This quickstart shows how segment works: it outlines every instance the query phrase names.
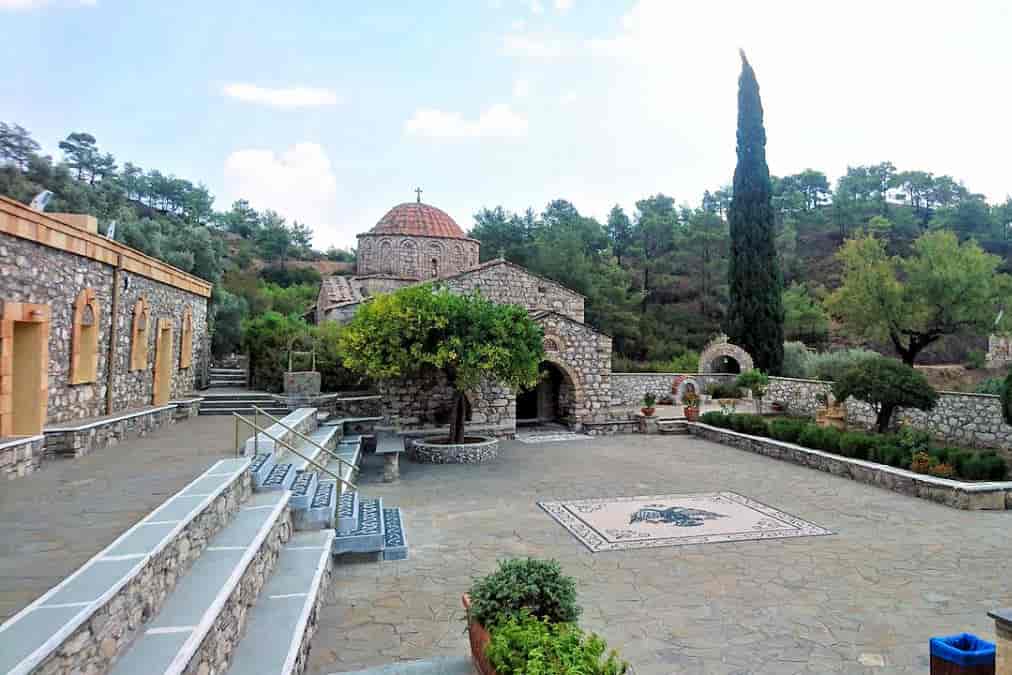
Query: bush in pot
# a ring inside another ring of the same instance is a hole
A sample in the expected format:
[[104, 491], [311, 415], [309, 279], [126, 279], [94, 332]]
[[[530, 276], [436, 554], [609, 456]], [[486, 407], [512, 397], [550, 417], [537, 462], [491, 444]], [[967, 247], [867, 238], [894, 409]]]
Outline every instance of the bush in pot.
[[518, 616], [525, 610], [536, 617], [564, 623], [575, 622], [581, 611], [576, 602], [576, 591], [575, 580], [563, 573], [558, 561], [529, 558], [503, 560], [496, 571], [474, 582], [469, 592], [471, 604], [470, 618], [490, 628], [511, 616]]
[[586, 634], [574, 624], [564, 623], [553, 623], [546, 619], [539, 619], [525, 611], [518, 616], [511, 616], [496, 627], [487, 650], [487, 656], [490, 664], [498, 675], [621, 675], [628, 672], [628, 664], [620, 660], [614, 650], [608, 653], [605, 641], [595, 634]]

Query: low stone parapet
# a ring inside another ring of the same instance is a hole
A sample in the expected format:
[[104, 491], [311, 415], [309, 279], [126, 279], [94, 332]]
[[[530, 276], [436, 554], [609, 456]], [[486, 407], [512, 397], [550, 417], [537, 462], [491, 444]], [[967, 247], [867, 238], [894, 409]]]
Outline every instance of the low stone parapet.
[[468, 464], [481, 463], [494, 460], [498, 457], [499, 443], [498, 439], [489, 437], [480, 437], [478, 441], [458, 444], [429, 442], [424, 438], [409, 440], [409, 458], [416, 462], [434, 464]]
[[36, 471], [40, 468], [45, 446], [45, 436], [40, 434], [35, 436], [21, 437], [3, 440], [0, 444], [0, 474], [4, 478], [10, 480], [24, 477]]
[[699, 423], [691, 423], [687, 426], [693, 435], [740, 449], [791, 462], [912, 496], [937, 502], [955, 508], [970, 510], [1001, 510], [1012, 509], [1012, 481], [994, 482], [969, 482], [939, 478], [863, 460], [849, 458], [772, 439], [748, 435]]
[[102, 448], [114, 445], [127, 439], [141, 437], [176, 422], [176, 404], [172, 403], [162, 406], [155, 406], [118, 414], [48, 426], [44, 429], [45, 441], [45, 454], [49, 456], [59, 456], [80, 457]]
[[995, 620], [996, 652], [995, 675], [1012, 675], [1012, 607], [1004, 609], [989, 612], [989, 616]]
[[199, 416], [200, 407], [204, 397], [196, 396], [170, 401], [171, 404], [176, 406], [174, 417], [175, 421], [184, 421]]

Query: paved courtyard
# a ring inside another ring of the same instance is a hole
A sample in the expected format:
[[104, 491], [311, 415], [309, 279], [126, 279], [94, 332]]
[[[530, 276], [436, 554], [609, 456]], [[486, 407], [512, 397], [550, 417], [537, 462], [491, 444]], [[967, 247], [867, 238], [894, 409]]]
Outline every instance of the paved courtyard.
[[[578, 580], [586, 627], [598, 631], [633, 664], [638, 674], [703, 673], [926, 673], [928, 637], [966, 630], [993, 639], [993, 624], [985, 612], [1012, 603], [1012, 512], [963, 512], [690, 437], [625, 435], [567, 442], [506, 443], [498, 461], [484, 466], [426, 466], [403, 462], [401, 483], [382, 485], [374, 456], [367, 458], [361, 489], [405, 510], [411, 555], [408, 561], [339, 563], [313, 646], [310, 671], [316, 675], [353, 670], [393, 661], [466, 654], [468, 647], [459, 599], [473, 576], [492, 571], [498, 558], [509, 556], [555, 557]], [[834, 531], [834, 535], [592, 553], [536, 505], [540, 500], [734, 491]]]
[[199, 417], [76, 459], [54, 459], [44, 463], [42, 470], [23, 479], [0, 483], [0, 622], [7, 619], [71, 573], [221, 457], [233, 456], [234, 431], [229, 417]]

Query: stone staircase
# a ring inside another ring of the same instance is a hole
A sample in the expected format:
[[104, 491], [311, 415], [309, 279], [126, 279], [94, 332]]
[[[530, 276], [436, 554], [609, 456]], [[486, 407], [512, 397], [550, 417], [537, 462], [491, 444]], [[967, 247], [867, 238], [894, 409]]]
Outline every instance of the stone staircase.
[[209, 390], [202, 393], [203, 399], [201, 403], [199, 414], [203, 416], [212, 415], [231, 415], [234, 411], [249, 417], [254, 414], [254, 406], [258, 407], [275, 416], [283, 416], [288, 412], [288, 408], [279, 403], [272, 394], [244, 391], [216, 392]]
[[683, 417], [681, 418], [660, 418], [657, 422], [658, 431], [660, 434], [681, 435], [686, 435], [690, 434], [686, 419]]
[[245, 388], [247, 385], [247, 369], [236, 368], [210, 367], [209, 370], [209, 387], [232, 387]]
[[300, 408], [244, 443], [245, 457], [219, 461], [65, 580], [0, 627], [0, 672], [62, 674], [83, 672], [119, 675], [204, 673], [267, 674], [302, 673], [335, 558], [346, 553], [374, 553], [379, 560], [403, 560], [408, 554], [402, 512], [350, 489], [318, 466], [355, 483], [366, 436], [345, 431], [345, 424], [318, 426], [316, 408]]

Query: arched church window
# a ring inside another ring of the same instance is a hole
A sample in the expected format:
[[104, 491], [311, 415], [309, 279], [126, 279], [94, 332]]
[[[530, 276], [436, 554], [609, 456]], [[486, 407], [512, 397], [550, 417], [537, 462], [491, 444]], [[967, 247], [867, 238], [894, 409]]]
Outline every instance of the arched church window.
[[445, 254], [443, 247], [437, 242], [430, 242], [427, 248], [427, 257], [429, 258], [431, 267], [430, 270], [432, 278], [438, 277], [443, 273], [444, 269], [443, 261]]
[[192, 310], [190, 306], [186, 306], [183, 313], [180, 347], [180, 352], [179, 369], [185, 369], [192, 366], [193, 343]]
[[384, 240], [380, 243], [379, 252], [378, 268], [380, 272], [391, 274], [396, 272], [395, 264], [396, 264], [392, 243], [388, 240]]
[[95, 290], [86, 287], [78, 295], [74, 304], [71, 345], [70, 385], [94, 382], [97, 378], [98, 352], [100, 320], [100, 309]]
[[409, 239], [405, 239], [401, 244], [401, 276], [408, 278], [413, 279], [418, 277], [418, 255], [417, 244]]
[[459, 244], [455, 244], [453, 248], [453, 258], [451, 262], [452, 268], [457, 271], [467, 268], [467, 264], [463, 247]]
[[131, 337], [130, 371], [146, 370], [148, 361], [149, 321], [149, 310], [146, 298], [142, 295], [134, 304]]

